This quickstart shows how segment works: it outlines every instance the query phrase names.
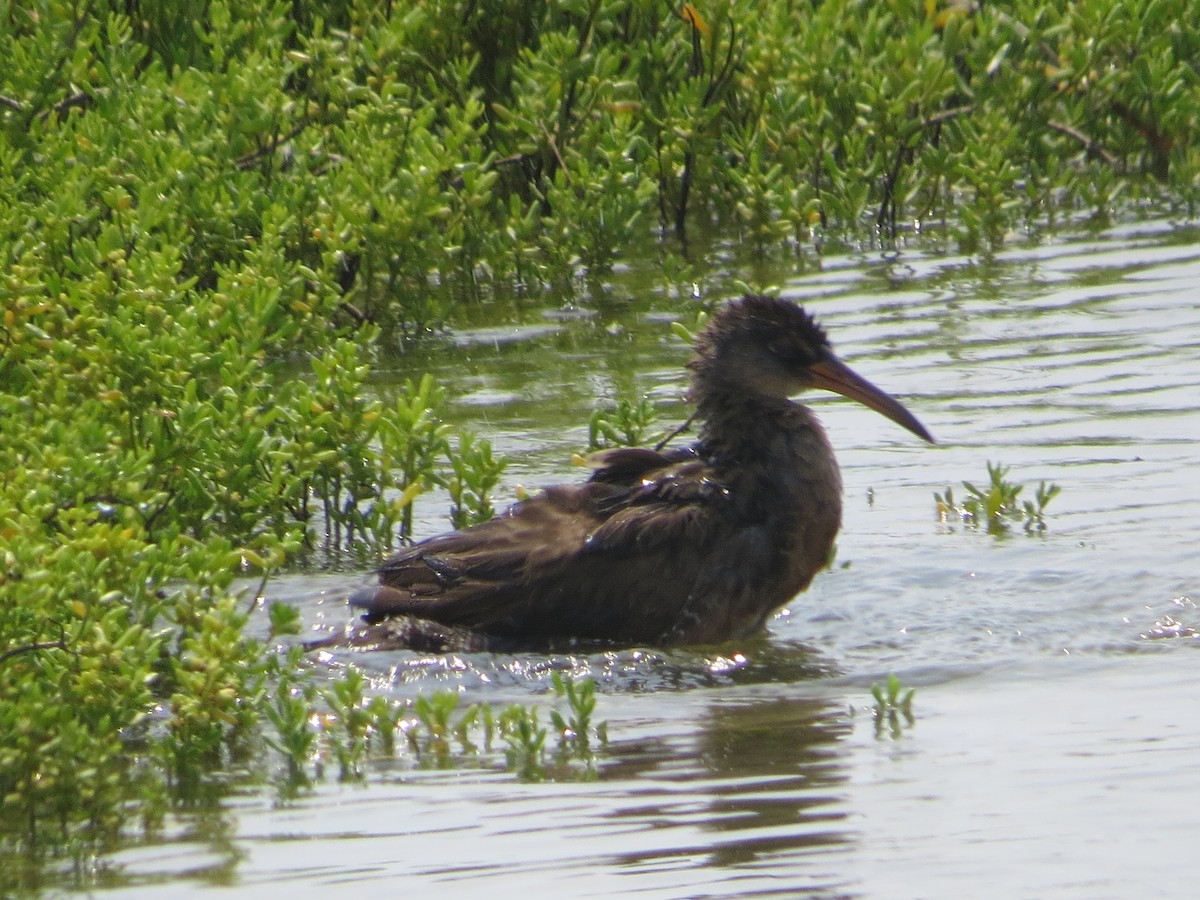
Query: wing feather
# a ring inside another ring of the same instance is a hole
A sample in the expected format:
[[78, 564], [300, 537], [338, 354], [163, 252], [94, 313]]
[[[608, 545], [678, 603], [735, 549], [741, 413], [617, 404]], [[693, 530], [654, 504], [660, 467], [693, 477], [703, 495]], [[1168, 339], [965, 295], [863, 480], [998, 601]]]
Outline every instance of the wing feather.
[[[687, 603], [692, 589], [685, 582], [704, 567], [680, 558], [679, 547], [689, 548], [702, 561], [713, 549], [707, 546], [730, 502], [727, 489], [694, 450], [660, 453], [656, 451], [623, 449], [596, 454], [591, 460], [595, 471], [590, 481], [580, 486], [551, 488], [514, 506], [493, 520], [470, 529], [439, 536], [402, 551], [381, 566], [381, 585], [356, 592], [350, 599], [373, 622], [390, 616], [411, 615], [498, 634], [585, 634], [590, 622], [597, 633], [619, 633], [620, 622], [651, 611], [669, 621], [672, 603], [650, 602], [644, 586], [668, 580], [678, 594], [676, 608]], [[571, 622], [557, 622], [563, 596], [571, 596]], [[628, 564], [615, 573], [605, 559], [621, 558]], [[612, 597], [632, 598], [618, 606]]]

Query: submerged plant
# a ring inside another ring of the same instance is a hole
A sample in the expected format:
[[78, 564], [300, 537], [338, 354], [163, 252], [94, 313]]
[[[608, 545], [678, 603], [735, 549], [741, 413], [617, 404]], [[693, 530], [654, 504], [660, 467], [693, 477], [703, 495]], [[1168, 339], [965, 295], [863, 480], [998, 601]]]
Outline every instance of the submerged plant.
[[311, 710], [316, 691], [311, 685], [298, 683], [292, 674], [299, 669], [299, 658], [303, 648], [295, 647], [289, 653], [288, 667], [282, 670], [281, 676], [275, 685], [272, 697], [265, 706], [265, 714], [275, 734], [268, 733], [266, 740], [269, 746], [276, 750], [284, 760], [287, 772], [284, 787], [284, 794], [293, 794], [299, 789], [310, 785], [311, 781], [307, 773], [307, 764], [315, 749], [317, 737], [310, 726]]
[[[504, 748], [505, 767], [524, 781], [595, 779], [597, 748], [607, 746], [607, 723], [592, 724], [596, 703], [594, 679], [568, 680], [555, 673], [553, 680], [555, 699], [566, 701], [566, 709], [550, 708], [550, 727], [542, 724], [539, 704], [512, 704], [496, 714], [486, 702], [462, 706], [459, 692], [444, 689], [406, 701], [366, 696], [367, 680], [353, 668], [341, 678], [319, 691], [306, 680], [282, 674], [266, 711], [275, 732], [266, 743], [282, 756], [288, 772], [283, 787], [285, 795], [309, 786], [322, 775], [321, 758], [330, 757], [337, 762], [339, 780], [362, 780], [369, 759], [394, 757], [407, 751], [417, 767], [446, 769], [486, 767], [494, 757], [497, 738]], [[547, 761], [547, 741], [553, 732], [558, 738], [557, 752]], [[310, 765], [316, 762], [315, 771], [310, 777]]]
[[614, 447], [631, 447], [642, 446], [650, 441], [649, 431], [658, 418], [653, 402], [646, 396], [635, 402], [627, 398], [620, 398], [614, 409], [596, 409], [589, 419], [589, 450], [594, 451]]
[[602, 745], [607, 743], [607, 722], [600, 722], [593, 731], [591, 721], [596, 704], [595, 694], [596, 682], [590, 678], [577, 681], [564, 679], [557, 671], [551, 677], [556, 696], [568, 700], [569, 718], [564, 717], [558, 710], [551, 710], [551, 720], [560, 734], [560, 744], [564, 747], [570, 747], [581, 756], [590, 755], [590, 740], [593, 733]]
[[508, 745], [506, 752], [508, 767], [526, 781], [540, 781], [545, 778], [544, 755], [544, 746], [547, 735], [546, 729], [539, 726], [536, 708], [513, 704], [501, 713], [497, 720], [498, 731]]
[[[481, 720], [481, 712], [486, 709], [486, 704], [473, 704], [464, 709], [456, 719], [454, 715], [459, 703], [459, 696], [455, 691], [437, 691], [428, 697], [418, 697], [411, 706], [417, 717], [417, 724], [409, 727], [407, 734], [409, 745], [420, 758], [432, 757], [437, 767], [450, 767], [453, 763], [451, 738], [455, 739], [463, 753], [477, 753], [476, 745], [470, 738], [470, 732]], [[485, 740], [490, 743], [490, 737], [485, 736]], [[484, 722], [490, 717], [482, 716]]]
[[490, 441], [476, 439], [468, 431], [460, 434], [458, 450], [449, 454], [453, 473], [447, 483], [451, 501], [451, 522], [455, 529], [465, 528], [491, 519], [496, 512], [492, 503], [492, 492], [498, 483], [507, 463], [503, 459], [495, 459]]
[[982, 525], [991, 535], [1006, 535], [1012, 528], [1019, 525], [1027, 534], [1040, 533], [1046, 531], [1045, 510], [1051, 500], [1061, 492], [1060, 486], [1042, 481], [1037, 488], [1034, 501], [1018, 498], [1025, 486], [1011, 482], [1006, 478], [1010, 468], [988, 461], [987, 466], [989, 484], [982, 489], [969, 482], [962, 482], [968, 495], [960, 504], [956, 503], [951, 487], [947, 487], [945, 494], [934, 494], [940, 521], [946, 521], [953, 515], [961, 518], [964, 523], [977, 528]]
[[901, 736], [904, 725], [912, 726], [915, 720], [912, 711], [912, 705], [915, 692], [915, 688], [905, 688], [899, 677], [890, 673], [884, 684], [873, 683], [870, 688], [875, 701], [873, 708], [876, 738], [882, 737], [886, 731], [892, 739], [897, 739]]
[[339, 779], [343, 781], [357, 781], [362, 779], [362, 764], [368, 751], [368, 736], [372, 718], [364, 699], [365, 677], [356, 670], [350, 669], [322, 694], [332, 713], [327, 719], [327, 730], [331, 733], [333, 753], [339, 764]]
[[406, 381], [388, 416], [381, 419], [379, 433], [383, 460], [389, 471], [394, 470], [398, 473], [398, 484], [406, 487], [400, 503], [400, 538], [411, 537], [413, 522], [412, 497], [418, 492], [438, 483], [438, 460], [449, 454], [449, 444], [442, 416], [445, 401], [443, 389], [427, 374], [416, 381]]

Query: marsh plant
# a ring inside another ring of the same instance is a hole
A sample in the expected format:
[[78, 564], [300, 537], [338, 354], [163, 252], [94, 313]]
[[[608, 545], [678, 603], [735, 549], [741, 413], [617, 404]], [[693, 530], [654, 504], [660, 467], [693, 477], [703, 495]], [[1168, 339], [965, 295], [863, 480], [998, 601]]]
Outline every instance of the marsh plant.
[[607, 745], [607, 723], [592, 721], [596, 707], [595, 680], [551, 676], [555, 701], [544, 724], [542, 704], [512, 704], [498, 711], [485, 703], [463, 704], [460, 692], [444, 689], [406, 701], [395, 701], [379, 694], [369, 697], [367, 680], [360, 673], [350, 669], [344, 677], [318, 690], [308, 679], [281, 678], [267, 710], [277, 735], [267, 741], [283, 760], [285, 771], [280, 791], [288, 796], [322, 778], [327, 762], [333, 762], [340, 781], [365, 781], [371, 762], [383, 759], [403, 759], [416, 768], [448, 769], [493, 767], [501, 755], [504, 767], [523, 780], [588, 780], [596, 777], [597, 756]]
[[898, 739], [902, 736], [905, 725], [910, 727], [916, 722], [912, 710], [915, 688], [904, 686], [900, 678], [894, 674], [890, 674], [884, 683], [872, 683], [871, 692], [875, 702], [873, 708], [875, 734], [878, 739], [886, 735], [893, 739]]
[[492, 501], [493, 493], [506, 466], [506, 461], [495, 457], [490, 441], [478, 439], [468, 432], [461, 432], [459, 439], [458, 451], [451, 457], [452, 473], [445, 481], [451, 500], [450, 518], [453, 528], [459, 529], [486, 521], [496, 515]]
[[589, 419], [589, 451], [618, 447], [638, 447], [653, 442], [657, 436], [652, 436], [651, 430], [658, 418], [656, 407], [648, 396], [635, 400], [623, 397], [618, 399], [614, 407], [596, 409]]
[[1028, 534], [1040, 534], [1046, 531], [1046, 507], [1062, 491], [1059, 485], [1040, 482], [1032, 500], [1019, 498], [1025, 487], [1008, 480], [1009, 468], [987, 462], [988, 484], [981, 488], [969, 482], [962, 483], [967, 496], [958, 502], [949, 486], [943, 494], [934, 493], [939, 520], [945, 522], [955, 517], [972, 528], [984, 528], [990, 535], [1004, 535], [1018, 527]]
[[404, 731], [409, 747], [422, 761], [430, 761], [438, 767], [448, 767], [453, 763], [452, 751], [454, 743], [464, 755], [477, 753], [478, 747], [471, 737], [474, 731], [481, 730], [484, 745], [491, 746], [491, 710], [484, 704], [473, 704], [455, 714], [459, 708], [460, 696], [457, 692], [446, 690], [416, 698], [410, 706], [415, 718], [408, 721]]
[[594, 678], [569, 679], [554, 671], [551, 679], [557, 701], [566, 701], [565, 711], [555, 707], [549, 710], [551, 728], [557, 739], [557, 745], [548, 760], [545, 744], [551, 729], [539, 726], [536, 708], [516, 705], [508, 707], [497, 719], [498, 731], [508, 745], [506, 753], [509, 767], [526, 780], [593, 780], [596, 776], [597, 748], [603, 749], [608, 743], [607, 722], [593, 723], [592, 719], [596, 704]]
[[593, 740], [603, 745], [607, 745], [607, 722], [601, 722], [593, 727], [592, 716], [596, 708], [595, 681], [589, 678], [580, 680], [565, 679], [557, 671], [551, 676], [556, 698], [567, 700], [567, 716], [554, 708], [549, 715], [558, 734], [561, 748], [569, 748], [581, 757], [590, 754]]

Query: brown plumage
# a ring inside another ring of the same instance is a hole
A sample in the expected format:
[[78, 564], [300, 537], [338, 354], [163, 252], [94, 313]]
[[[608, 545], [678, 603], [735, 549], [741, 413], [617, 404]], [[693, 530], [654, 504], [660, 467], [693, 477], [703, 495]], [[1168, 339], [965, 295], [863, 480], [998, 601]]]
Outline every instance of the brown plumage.
[[854, 374], [833, 356], [824, 331], [797, 304], [765, 296], [746, 296], [715, 313], [696, 342], [689, 395], [703, 424], [696, 445], [677, 450], [615, 449], [590, 456], [594, 472], [585, 484], [552, 487], [516, 505], [486, 524], [432, 538], [395, 554], [380, 567], [380, 584], [355, 592], [350, 599], [369, 624], [351, 642], [424, 649], [544, 647], [571, 640], [657, 646], [714, 643], [759, 631], [771, 614], [805, 588], [828, 561], [841, 520], [841, 480], [831, 448], [813, 412], [788, 397], [810, 387], [833, 390], [871, 407], [924, 439], [932, 440], [921, 424], [897, 402]]

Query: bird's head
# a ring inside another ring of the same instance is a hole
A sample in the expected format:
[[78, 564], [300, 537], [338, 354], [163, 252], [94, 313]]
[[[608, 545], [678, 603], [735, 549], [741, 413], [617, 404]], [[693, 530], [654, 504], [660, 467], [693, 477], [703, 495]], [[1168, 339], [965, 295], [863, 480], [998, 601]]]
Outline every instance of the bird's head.
[[699, 403], [700, 396], [715, 389], [783, 399], [811, 388], [824, 389], [846, 396], [876, 411], [929, 442], [933, 440], [921, 423], [899, 402], [852, 371], [834, 355], [824, 329], [796, 303], [769, 296], [748, 295], [715, 312], [696, 340], [694, 359], [688, 364], [693, 373], [693, 391]]

